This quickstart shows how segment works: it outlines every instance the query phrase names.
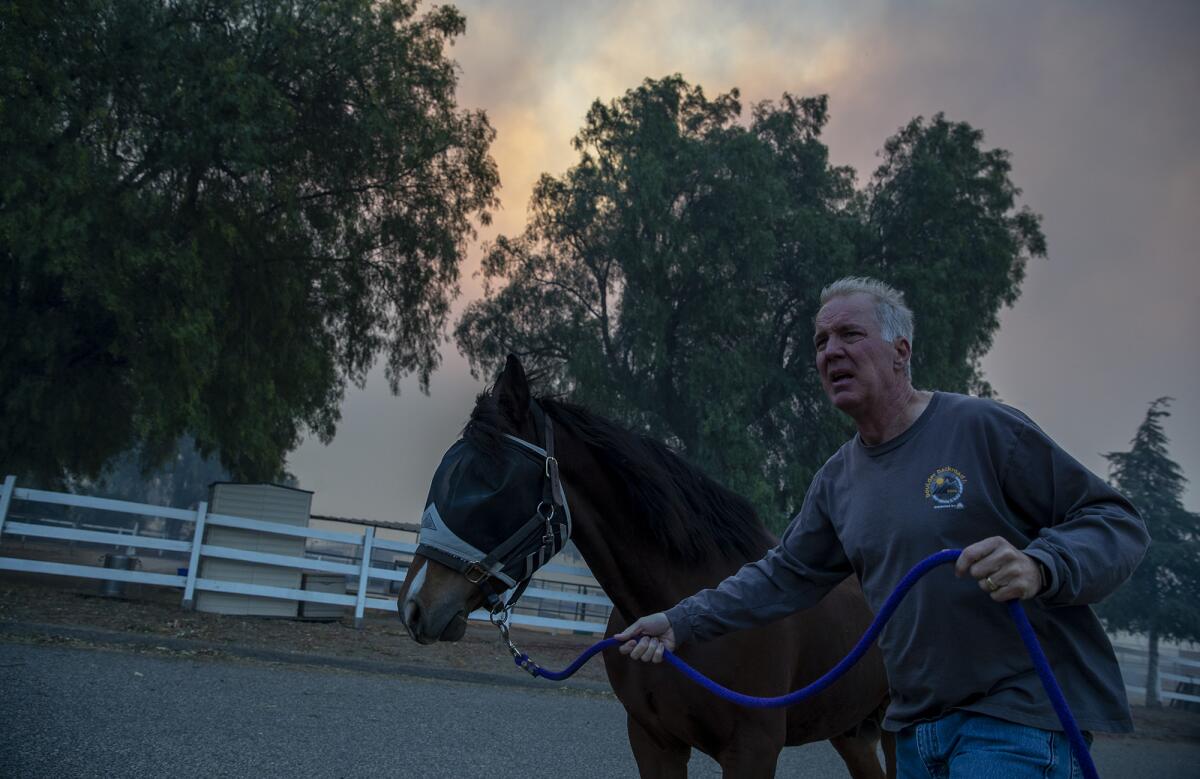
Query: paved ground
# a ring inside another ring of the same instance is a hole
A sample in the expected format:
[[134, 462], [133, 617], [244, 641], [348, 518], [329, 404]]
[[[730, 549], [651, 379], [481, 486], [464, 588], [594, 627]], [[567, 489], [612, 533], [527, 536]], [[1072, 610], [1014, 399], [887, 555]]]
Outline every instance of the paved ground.
[[[125, 652], [0, 642], [0, 775], [7, 777], [113, 777], [136, 776], [205, 777], [488, 777], [608, 777], [637, 775], [625, 738], [623, 711], [612, 696], [576, 691], [461, 682], [228, 660], [199, 660]], [[1200, 760], [1200, 743], [1100, 741], [1096, 758], [1103, 776], [1193, 777]], [[841, 777], [845, 774], [831, 749], [823, 744], [785, 750], [779, 776]], [[714, 762], [699, 754], [693, 758], [692, 776], [718, 776]]]

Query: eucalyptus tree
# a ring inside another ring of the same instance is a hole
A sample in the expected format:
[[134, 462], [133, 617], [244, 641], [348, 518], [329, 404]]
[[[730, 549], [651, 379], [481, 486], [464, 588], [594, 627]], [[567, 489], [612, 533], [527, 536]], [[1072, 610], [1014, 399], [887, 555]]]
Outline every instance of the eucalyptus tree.
[[981, 132], [939, 116], [913, 120], [884, 145], [880, 167], [864, 188], [857, 187], [852, 168], [833, 165], [821, 136], [829, 117], [827, 97], [793, 97], [754, 105], [746, 122], [737, 89], [710, 99], [701, 88], [674, 76], [646, 82], [610, 103], [594, 102], [573, 144], [580, 158], [562, 176], [542, 175], [533, 192], [529, 222], [521, 235], [497, 237], [485, 254], [486, 296], [468, 306], [454, 332], [476, 373], [492, 374], [511, 350], [540, 372], [544, 385], [671, 443], [726, 484], [753, 499], [767, 521], [779, 528], [795, 509], [814, 472], [850, 431], [824, 401], [814, 367], [811, 325], [822, 286], [844, 274], [870, 274], [890, 281], [910, 295], [918, 317], [916, 379], [945, 390], [988, 390], [977, 365], [997, 326], [998, 309], [1016, 299], [1027, 258], [1046, 253], [1037, 215], [1017, 207], [1006, 151], [983, 149]]

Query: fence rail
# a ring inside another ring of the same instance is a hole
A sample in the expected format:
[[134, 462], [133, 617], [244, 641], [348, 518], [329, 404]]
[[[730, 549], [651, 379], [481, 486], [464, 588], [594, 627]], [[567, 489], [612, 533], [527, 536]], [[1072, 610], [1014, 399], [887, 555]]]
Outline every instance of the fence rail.
[[[1157, 683], [1159, 699], [1163, 701], [1176, 701], [1189, 704], [1200, 704], [1200, 659], [1172, 655], [1160, 652], [1158, 660]], [[1149, 662], [1149, 649], [1118, 644], [1114, 648], [1126, 682], [1125, 690], [1136, 695], [1143, 696], [1148, 692], [1145, 685]]]
[[[372, 557], [375, 550], [411, 555], [417, 550], [414, 543], [375, 538], [375, 527], [367, 527], [363, 535], [319, 529], [291, 526], [252, 518], [208, 513], [206, 502], [193, 511], [126, 501], [15, 487], [15, 477], [8, 476], [0, 489], [0, 554], [3, 550], [4, 535], [175, 552], [189, 555], [185, 576], [0, 556], [0, 570], [56, 575], [182, 588], [184, 608], [192, 608], [196, 591], [220, 592], [346, 606], [354, 609], [355, 624], [361, 626], [366, 608], [396, 612], [395, 600], [370, 596], [369, 581], [403, 582], [408, 570], [406, 564], [391, 568], [374, 567]], [[13, 501], [58, 505], [159, 518], [175, 522], [192, 523], [191, 540], [176, 540], [95, 525], [85, 529], [52, 519], [47, 524], [6, 520]], [[201, 558], [214, 558], [345, 575], [355, 588], [344, 594], [268, 586], [198, 577]], [[355, 561], [343, 563], [310, 557], [271, 554], [203, 543], [204, 529], [207, 524], [345, 544], [356, 548]], [[509, 620], [515, 625], [598, 634], [605, 631], [606, 623], [529, 614], [517, 612]], [[611, 602], [602, 595], [552, 590], [543, 583], [529, 588], [525, 598], [569, 604], [586, 612], [588, 606], [611, 609]], [[540, 575], [565, 574], [593, 580], [588, 569], [551, 563], [539, 570]], [[471, 620], [487, 621], [487, 613], [481, 610], [468, 615]]]

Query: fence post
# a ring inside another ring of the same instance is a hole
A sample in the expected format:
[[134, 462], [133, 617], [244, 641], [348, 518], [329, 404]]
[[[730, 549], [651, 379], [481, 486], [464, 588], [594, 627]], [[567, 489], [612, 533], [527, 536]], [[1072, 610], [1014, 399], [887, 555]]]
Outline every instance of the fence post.
[[368, 526], [365, 532], [362, 545], [362, 561], [359, 576], [355, 612], [355, 628], [361, 628], [363, 624], [368, 581], [368, 571], [370, 566], [375, 532], [375, 526]]
[[15, 486], [16, 475], [7, 475], [0, 490], [0, 534], [2, 534], [4, 524], [11, 501]]
[[188, 572], [182, 606], [184, 610], [194, 610], [194, 599], [195, 585], [198, 574], [199, 563], [207, 513], [207, 502], [202, 501], [197, 506], [193, 541], [189, 561]]

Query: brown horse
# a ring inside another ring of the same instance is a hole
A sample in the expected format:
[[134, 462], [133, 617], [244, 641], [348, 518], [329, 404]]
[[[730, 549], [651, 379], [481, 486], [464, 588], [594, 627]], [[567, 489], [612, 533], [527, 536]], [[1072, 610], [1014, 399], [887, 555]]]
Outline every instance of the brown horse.
[[[747, 562], [761, 558], [775, 543], [747, 502], [715, 483], [662, 445], [576, 406], [540, 397], [536, 403], [553, 426], [553, 456], [559, 462], [576, 545], [614, 606], [608, 625], [611, 636], [641, 616], [666, 609], [699, 589], [713, 586]], [[781, 747], [828, 739], [839, 752], [853, 777], [885, 777], [875, 752], [882, 733], [888, 776], [895, 775], [893, 740], [877, 726], [889, 696], [887, 681], [879, 651], [874, 649], [841, 680], [807, 702], [785, 709], [747, 709], [718, 699], [668, 666], [632, 662], [611, 649], [603, 656], [611, 686], [626, 709], [629, 740], [642, 777], [685, 777], [692, 747], [718, 760], [726, 777], [772, 777]], [[726, 687], [757, 696], [776, 696], [812, 682], [846, 655], [872, 618], [856, 580], [847, 580], [816, 606], [769, 625], [678, 649], [680, 658]], [[466, 615], [485, 603], [486, 592], [459, 572], [418, 553], [399, 596], [400, 612], [412, 637], [422, 643], [462, 638]], [[519, 362], [511, 356], [493, 390], [480, 396], [463, 436], [486, 445], [507, 434], [540, 445], [528, 383]]]

